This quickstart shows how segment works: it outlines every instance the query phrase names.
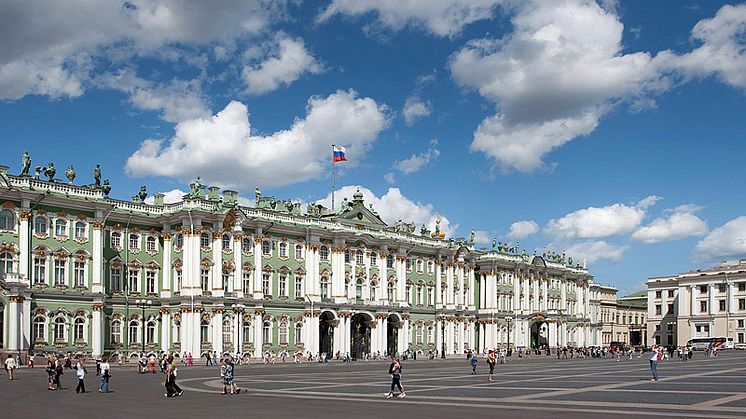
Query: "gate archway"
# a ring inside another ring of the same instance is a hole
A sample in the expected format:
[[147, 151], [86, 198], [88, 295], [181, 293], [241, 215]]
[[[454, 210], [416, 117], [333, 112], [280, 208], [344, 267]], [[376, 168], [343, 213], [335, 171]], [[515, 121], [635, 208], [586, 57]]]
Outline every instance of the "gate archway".
[[333, 354], [333, 343], [334, 329], [333, 325], [335, 321], [335, 317], [334, 314], [328, 311], [324, 311], [319, 318], [319, 355], [326, 353], [330, 358]]
[[352, 359], [362, 359], [364, 355], [370, 353], [371, 330], [370, 325], [372, 318], [368, 315], [364, 313], [359, 313], [352, 316], [350, 322], [351, 331], [350, 336], [351, 336], [350, 349], [351, 347], [350, 355]]
[[387, 350], [386, 355], [390, 357], [396, 355], [398, 351], [398, 331], [400, 327], [400, 320], [398, 316], [394, 314], [390, 314], [387, 319]]

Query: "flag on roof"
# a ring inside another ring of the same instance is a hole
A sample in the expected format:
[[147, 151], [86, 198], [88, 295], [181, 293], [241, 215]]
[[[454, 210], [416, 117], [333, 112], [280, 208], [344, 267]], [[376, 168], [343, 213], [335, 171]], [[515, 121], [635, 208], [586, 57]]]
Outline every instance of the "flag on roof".
[[341, 162], [343, 161], [347, 161], [346, 157], [345, 156], [345, 148], [340, 146], [333, 145], [333, 163]]

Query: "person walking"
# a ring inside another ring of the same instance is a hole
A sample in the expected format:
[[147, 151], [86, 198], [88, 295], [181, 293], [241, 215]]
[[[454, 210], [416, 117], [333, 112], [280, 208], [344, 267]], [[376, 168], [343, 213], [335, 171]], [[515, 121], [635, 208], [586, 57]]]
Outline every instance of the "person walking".
[[487, 361], [489, 369], [488, 383], [489, 382], [493, 382], [493, 376], [494, 370], [496, 363], [496, 357], [495, 350], [490, 350], [487, 357]]
[[477, 358], [476, 353], [473, 353], [471, 356], [470, 361], [472, 369], [472, 375], [477, 375], [476, 369], [477, 367]]
[[63, 388], [61, 384], [61, 375], [65, 374], [64, 373], [62, 360], [61, 362], [60, 357], [56, 357], [54, 360], [55, 377], [54, 375], [55, 386], [56, 390], [62, 390]]
[[85, 385], [84, 380], [86, 374], [85, 363], [85, 359], [81, 357], [78, 361], [76, 365], [76, 374], [78, 379], [78, 383], [76, 389], [76, 393], [86, 393]]
[[399, 358], [395, 358], [392, 362], [389, 367], [389, 373], [391, 376], [392, 380], [390, 392], [386, 393], [386, 398], [393, 398], [393, 392], [395, 387], [399, 388], [399, 392], [398, 398], [402, 398], [406, 397], [406, 395], [401, 384], [401, 376], [402, 366]]
[[109, 363], [107, 357], [102, 357], [101, 368], [101, 380], [99, 388], [99, 392], [109, 393], [109, 383], [111, 375], [111, 368]]
[[29, 356], [28, 361], [28, 368], [34, 368], [34, 356], [32, 352]]
[[8, 380], [13, 380], [14, 378], [14, 371], [17, 367], [17, 365], [16, 361], [10, 353], [4, 363], [6, 371], [8, 375]]
[[164, 395], [167, 397], [175, 397], [183, 395], [183, 390], [178, 386], [176, 382], [177, 372], [177, 363], [173, 356], [169, 355], [166, 361], [166, 383], [165, 381], [166, 392]]
[[223, 373], [223, 390], [221, 394], [227, 394], [227, 391], [230, 387], [230, 394], [240, 394], [240, 390], [237, 386], [234, 381], [234, 376], [235, 366], [233, 360], [229, 357], [223, 361], [224, 366]]
[[652, 354], [649, 360], [651, 370], [653, 377], [651, 380], [653, 382], [658, 382], [658, 376], [657, 367], [658, 363], [662, 358], [662, 352], [660, 348], [653, 348]]
[[50, 355], [47, 359], [47, 365], [45, 369], [48, 375], [48, 390], [56, 390], [55, 377], [56, 372], [54, 358]]

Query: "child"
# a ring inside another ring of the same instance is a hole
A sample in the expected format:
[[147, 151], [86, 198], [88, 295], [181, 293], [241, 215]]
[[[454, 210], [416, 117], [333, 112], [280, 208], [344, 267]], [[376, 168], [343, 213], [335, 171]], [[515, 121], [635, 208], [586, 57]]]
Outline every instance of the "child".
[[476, 353], [475, 353], [473, 354], [472, 354], [470, 362], [471, 362], [472, 370], [472, 375], [476, 375], [477, 360]]

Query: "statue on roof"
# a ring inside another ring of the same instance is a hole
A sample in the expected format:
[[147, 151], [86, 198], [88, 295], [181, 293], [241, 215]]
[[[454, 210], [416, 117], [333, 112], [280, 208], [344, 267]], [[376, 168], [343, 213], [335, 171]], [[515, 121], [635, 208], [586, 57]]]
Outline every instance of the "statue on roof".
[[28, 151], [25, 151], [22, 158], [22, 166], [20, 176], [29, 176], [29, 170], [31, 165], [31, 161], [30, 156]]
[[498, 243], [496, 239], [497, 238], [493, 238], [491, 245], [491, 251], [495, 252]]
[[372, 203], [369, 204], [369, 209], [371, 213], [378, 217], [380, 217], [377, 211], [375, 211], [375, 210]]
[[475, 236], [475, 230], [472, 228], [470, 232], [469, 240], [469, 244], [474, 244]]
[[48, 177], [48, 181], [52, 181], [53, 180], [56, 173], [56, 169], [54, 167], [54, 163], [50, 161], [47, 167], [42, 169], [44, 174], [44, 175]]
[[141, 202], [144, 202], [148, 194], [147, 191], [146, 186], [141, 186], [137, 196]]
[[34, 179], [37, 180], [39, 180], [41, 176], [43, 171], [43, 167], [41, 166], [36, 166], [35, 171]]
[[76, 173], [72, 164], [71, 164], [65, 172], [65, 176], [67, 177], [68, 181], [69, 184], [73, 184], [74, 180], [76, 176]]
[[101, 185], [101, 171], [100, 164], [96, 164], [96, 167], [95, 167], [93, 172], [94, 182], [95, 187], [100, 187]]
[[111, 188], [110, 183], [108, 179], [105, 179], [102, 186], [102, 190], [105, 197], [108, 197], [109, 193], [111, 190]]

